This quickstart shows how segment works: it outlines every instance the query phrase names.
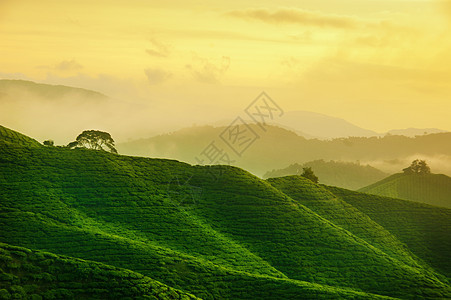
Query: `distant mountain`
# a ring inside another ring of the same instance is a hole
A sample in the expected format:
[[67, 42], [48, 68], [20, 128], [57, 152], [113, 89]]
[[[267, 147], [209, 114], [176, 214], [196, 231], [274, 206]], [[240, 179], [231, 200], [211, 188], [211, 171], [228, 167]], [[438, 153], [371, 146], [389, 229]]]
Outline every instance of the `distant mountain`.
[[451, 178], [442, 174], [395, 174], [359, 190], [359, 191], [367, 193], [414, 201], [444, 207], [451, 208]]
[[[124, 156], [101, 151], [55, 147], [34, 147], [20, 143], [21, 137], [6, 141], [0, 136], [0, 244], [0, 295], [5, 298], [56, 298], [60, 299], [89, 297], [91, 292], [99, 298], [111, 298], [115, 295], [138, 299], [147, 290], [150, 296], [163, 299], [187, 299], [186, 293], [205, 299], [385, 299], [389, 297], [408, 299], [445, 299], [451, 297], [451, 288], [445, 275], [451, 272], [446, 263], [438, 267], [425, 261], [435, 262], [450, 250], [450, 236], [442, 228], [449, 228], [451, 209], [428, 207], [420, 212], [434, 217], [431, 224], [438, 227], [434, 241], [441, 248], [428, 248], [429, 260], [415, 254], [390, 231], [325, 187], [298, 176], [263, 180], [239, 168], [228, 166], [194, 166], [172, 160]], [[418, 214], [397, 220], [401, 228], [409, 228], [418, 238], [411, 242], [413, 248], [423, 245], [430, 227], [410, 226], [419, 222]], [[358, 193], [359, 205], [374, 205], [371, 195]], [[404, 201], [404, 210], [417, 210], [419, 204]], [[385, 201], [378, 205], [385, 209]]]
[[402, 135], [410, 137], [413, 137], [419, 135], [448, 132], [448, 131], [435, 128], [409, 128], [405, 129], [397, 129], [388, 131], [386, 134], [398, 135]]
[[307, 162], [303, 164], [293, 164], [283, 169], [273, 170], [264, 174], [263, 178], [279, 177], [291, 175], [300, 175], [302, 172], [304, 167], [311, 167], [314, 172], [319, 178], [319, 182], [328, 185], [341, 187], [353, 190], [361, 188], [384, 178], [388, 176], [388, 174], [368, 165], [362, 165], [358, 163], [339, 161], [334, 161], [314, 160], [316, 161]]
[[314, 137], [326, 139], [346, 137], [369, 137], [379, 135], [374, 131], [359, 127], [343, 119], [308, 111], [289, 111], [277, 120], [277, 124], [278, 124], [296, 131], [300, 131]]
[[[279, 127], [268, 125], [265, 132], [256, 124], [250, 124], [249, 127], [240, 126], [240, 132], [244, 131], [249, 135], [251, 143], [245, 150], [238, 154], [234, 152], [234, 143], [239, 146], [233, 136], [228, 135], [230, 127], [196, 126], [157, 136], [118, 144], [117, 149], [122, 154], [176, 159], [190, 163], [198, 164], [203, 152], [214, 145], [221, 153], [221, 157], [227, 154], [229, 159], [204, 160], [204, 164], [230, 164], [244, 168], [260, 176], [264, 174], [269, 170], [280, 169], [295, 163], [301, 164], [306, 162], [320, 159], [329, 160], [354, 161], [360, 160], [361, 164], [369, 164], [387, 173], [393, 173], [401, 170], [412, 161], [411, 157], [423, 157], [427, 159], [431, 168], [437, 172], [451, 174], [451, 133], [442, 133], [420, 136], [413, 138], [397, 136], [373, 137], [369, 138], [357, 137], [328, 140], [307, 139], [299, 136], [293, 132]], [[428, 157], [434, 157], [434, 160], [429, 161]], [[229, 144], [225, 142], [230, 138]]]
[[42, 84], [30, 81], [22, 80], [14, 80], [0, 79], [0, 102], [12, 98], [28, 97], [30, 101], [34, 97], [38, 97], [44, 100], [51, 101], [59, 101], [71, 99], [76, 99], [78, 101], [94, 100], [99, 101], [104, 101], [108, 99], [108, 97], [98, 92], [81, 88], [69, 87], [71, 86]]
[[[435, 128], [412, 128], [391, 130], [383, 133], [378, 133], [372, 130], [365, 129], [355, 125], [343, 119], [330, 116], [314, 112], [306, 111], [289, 111], [279, 118], [273, 123], [269, 122], [269, 124], [278, 127], [294, 132], [298, 135], [310, 139], [328, 139], [352, 137], [382, 137], [386, 135], [398, 135], [412, 137], [419, 135], [448, 132], [448, 131]], [[213, 123], [207, 124], [216, 127], [221, 127], [229, 125], [233, 121], [224, 119]], [[244, 120], [248, 123], [255, 123], [251, 120]]]

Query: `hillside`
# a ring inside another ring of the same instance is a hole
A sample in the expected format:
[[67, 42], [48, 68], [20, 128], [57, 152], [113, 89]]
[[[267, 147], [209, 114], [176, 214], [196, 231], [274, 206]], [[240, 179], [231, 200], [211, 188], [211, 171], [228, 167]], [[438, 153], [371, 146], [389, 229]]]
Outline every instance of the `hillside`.
[[33, 147], [41, 147], [42, 145], [37, 141], [31, 138], [20, 133], [0, 125], [0, 141], [3, 141], [7, 143], [11, 143], [22, 146]]
[[303, 168], [310, 167], [319, 178], [319, 182], [328, 185], [337, 186], [353, 190], [359, 189], [386, 177], [388, 174], [368, 165], [362, 165], [358, 163], [338, 161], [332, 161], [316, 160], [301, 164], [295, 163], [285, 168], [276, 170], [269, 171], [264, 174], [263, 178], [279, 177], [291, 175], [297, 175], [302, 174]]
[[33, 97], [37, 97], [51, 101], [60, 101], [66, 98], [75, 97], [79, 100], [92, 100], [102, 101], [107, 100], [108, 97], [98, 92], [90, 90], [60, 85], [56, 85], [42, 84], [30, 81], [22, 80], [14, 80], [0, 79], [0, 90], [2, 93], [0, 97], [0, 102], [8, 100], [14, 97], [20, 97], [27, 96], [31, 98]]
[[394, 235], [402, 242], [406, 244], [413, 253], [447, 276], [451, 278], [451, 235], [449, 234], [451, 230], [451, 209], [432, 206], [415, 202], [360, 193], [334, 187], [325, 187], [340, 199], [348, 203], [367, 215]]
[[[229, 155], [232, 164], [245, 169], [261, 177], [269, 170], [280, 169], [295, 163], [301, 164], [315, 160], [360, 161], [361, 164], [369, 164], [387, 173], [392, 173], [396, 172], [412, 161], [411, 157], [425, 157], [432, 169], [438, 172], [451, 175], [451, 133], [442, 133], [419, 136], [412, 138], [401, 136], [391, 136], [366, 138], [360, 137], [343, 138], [326, 141], [314, 139], [306, 139], [288, 130], [279, 127], [267, 125], [265, 132], [258, 125], [250, 124], [251, 130], [259, 136], [240, 156], [234, 153], [231, 147], [220, 138], [221, 133], [225, 131], [228, 127], [196, 126], [182, 129], [174, 132], [145, 139], [136, 140], [124, 143], [118, 143], [117, 148], [121, 154], [165, 158], [171, 158], [198, 165], [197, 157], [213, 142], [216, 147]], [[240, 131], [250, 131], [245, 127], [240, 125]], [[228, 159], [219, 163], [228, 164]]]
[[282, 191], [296, 201], [301, 204], [307, 207], [316, 213], [324, 217], [336, 225], [345, 229], [379, 249], [397, 259], [402, 261], [407, 264], [418, 267], [417, 263], [412, 257], [410, 252], [405, 248], [403, 244], [381, 226], [372, 220], [366, 215], [351, 205], [341, 200], [325, 188], [318, 185], [307, 179], [300, 176], [288, 176], [286, 177], [271, 178], [267, 180], [270, 184]]
[[[241, 169], [225, 166], [193, 166], [171, 160], [121, 156], [99, 151], [50, 147], [27, 147], [0, 141], [0, 187], [2, 191], [0, 205], [0, 242], [36, 250], [98, 262], [139, 273], [169, 286], [205, 299], [227, 298], [233, 299], [352, 298], [375, 298], [382, 296], [409, 298], [442, 298], [451, 296], [451, 290], [446, 279], [400, 246], [397, 240], [374, 222], [361, 227], [366, 216], [356, 213], [356, 226], [346, 226], [345, 222], [321, 210], [314, 211], [300, 200], [332, 200], [336, 196], [316, 185], [308, 186], [306, 196], [298, 197], [279, 189]], [[353, 210], [345, 206], [345, 211], [350, 214]]]
[[198, 299], [193, 296], [174, 289], [135, 272], [114, 267], [95, 262], [61, 256], [45, 252], [32, 250], [0, 243], [0, 299], [83, 299], [87, 298], [96, 299], [187, 299]]
[[372, 194], [408, 200], [444, 207], [451, 208], [451, 178], [442, 174], [395, 174], [359, 190], [359, 191]]

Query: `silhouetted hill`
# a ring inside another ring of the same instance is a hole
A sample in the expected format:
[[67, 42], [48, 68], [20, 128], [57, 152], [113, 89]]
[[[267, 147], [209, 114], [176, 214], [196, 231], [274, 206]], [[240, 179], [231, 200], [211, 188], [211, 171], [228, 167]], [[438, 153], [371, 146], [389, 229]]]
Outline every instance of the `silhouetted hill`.
[[284, 115], [277, 120], [277, 123], [284, 126], [307, 133], [309, 135], [319, 138], [327, 139], [347, 137], [369, 137], [379, 135], [375, 131], [364, 129], [353, 124], [343, 119], [308, 111], [290, 111], [284, 113]]
[[[301, 164], [309, 161], [321, 159], [326, 160], [359, 161], [363, 164], [369, 164], [385, 172], [390, 173], [400, 170], [415, 157], [432, 157], [427, 161], [435, 171], [447, 174], [451, 172], [451, 133], [442, 133], [419, 136], [412, 138], [401, 136], [372, 137], [370, 138], [356, 137], [336, 139], [329, 141], [303, 138], [288, 130], [273, 126], [267, 126], [265, 131], [255, 124], [250, 124], [249, 128], [259, 136], [240, 156], [236, 155], [231, 148], [220, 137], [221, 133], [229, 129], [228, 127], [215, 127], [207, 126], [186, 128], [178, 131], [145, 139], [137, 140], [116, 145], [118, 150], [122, 154], [176, 159], [195, 164], [200, 163], [195, 159], [213, 142], [216, 147], [228, 153], [233, 165], [246, 169], [253, 173], [261, 176], [269, 170], [284, 168], [289, 165], [296, 163]], [[240, 131], [245, 130], [250, 131], [247, 127], [240, 126]], [[227, 164], [226, 160], [218, 163]]]
[[451, 208], [451, 178], [442, 174], [395, 174], [359, 190], [359, 191], [367, 193], [419, 202], [444, 207]]
[[[0, 140], [0, 242], [8, 244], [101, 263], [130, 270], [151, 278], [171, 287], [205, 299], [291, 299], [296, 298], [319, 299], [355, 298], [370, 299], [385, 296], [408, 298], [451, 298], [451, 291], [447, 279], [414, 256], [383, 228], [352, 207], [336, 200], [337, 196], [320, 186], [301, 180], [302, 193], [292, 193], [289, 188], [298, 186], [295, 181], [279, 186], [262, 180], [239, 168], [227, 166], [193, 166], [172, 160], [122, 156], [100, 151], [51, 147], [30, 147]], [[326, 208], [305, 205], [310, 201], [330, 201], [337, 211], [336, 215]]]
[[108, 100], [108, 97], [98, 92], [81, 88], [79, 88], [61, 85], [56, 85], [42, 84], [30, 81], [22, 80], [14, 80], [0, 79], [0, 90], [1, 92], [0, 101], [3, 101], [20, 97], [27, 97], [31, 98], [36, 97], [50, 101], [60, 101], [64, 99], [77, 98], [77, 101], [85, 100], [94, 101], [92, 100], [100, 101]]
[[414, 137], [418, 135], [423, 135], [427, 134], [440, 133], [448, 132], [448, 131], [435, 128], [408, 128], [406, 129], [398, 129], [390, 130], [386, 133], [388, 134], [395, 135], [402, 135], [410, 137]]
[[362, 165], [357, 163], [337, 161], [332, 161], [317, 160], [301, 164], [293, 164], [283, 169], [269, 171], [264, 174], [263, 178], [279, 177], [291, 175], [301, 175], [304, 167], [311, 167], [314, 172], [319, 178], [319, 182], [328, 185], [337, 186], [354, 190], [361, 188], [378, 180], [385, 178], [388, 174], [368, 165]]

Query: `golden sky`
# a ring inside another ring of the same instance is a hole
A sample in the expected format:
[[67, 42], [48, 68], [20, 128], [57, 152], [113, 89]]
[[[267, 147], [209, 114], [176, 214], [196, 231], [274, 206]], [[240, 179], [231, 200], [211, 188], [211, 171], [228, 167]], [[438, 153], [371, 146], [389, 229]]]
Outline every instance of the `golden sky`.
[[451, 131], [451, 1], [427, 0], [378, 0], [236, 1], [184, 1], [104, 0], [100, 1], [24, 0], [0, 0], [0, 78], [22, 78], [46, 83], [63, 84], [94, 89], [125, 101], [135, 101], [165, 111], [168, 119], [178, 119], [184, 114], [207, 114], [218, 119], [240, 111], [263, 90], [272, 96], [284, 110], [308, 110], [343, 118], [362, 127], [382, 132], [394, 128], [419, 127], [436, 127]]

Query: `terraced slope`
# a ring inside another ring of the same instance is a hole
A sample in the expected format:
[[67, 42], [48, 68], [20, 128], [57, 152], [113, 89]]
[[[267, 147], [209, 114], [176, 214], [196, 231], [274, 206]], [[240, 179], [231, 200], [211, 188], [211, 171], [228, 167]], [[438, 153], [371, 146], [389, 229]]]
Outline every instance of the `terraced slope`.
[[414, 201], [427, 204], [451, 208], [451, 177], [441, 174], [395, 174], [391, 176], [359, 190], [360, 191], [366, 193]]
[[307, 207], [313, 211], [337, 225], [351, 232], [362, 239], [396, 259], [414, 267], [419, 267], [419, 261], [412, 257], [412, 253], [393, 235], [365, 214], [346, 202], [338, 198], [327, 189], [301, 176], [287, 176], [285, 177], [271, 178], [266, 180], [271, 184], [299, 203]]
[[132, 299], [198, 299], [193, 296], [169, 287], [141, 274], [95, 262], [60, 256], [45, 252], [31, 250], [0, 243], [0, 299]]
[[[449, 286], [435, 275], [424, 268], [380, 249], [360, 237], [324, 218], [267, 183], [238, 168], [219, 166], [212, 167], [192, 166], [174, 161], [121, 156], [103, 152], [80, 149], [46, 148], [31, 148], [0, 141], [0, 198], [0, 241], [11, 244], [104, 263], [138, 272], [173, 287], [206, 299], [221, 298], [247, 299], [268, 298], [286, 299], [295, 297], [312, 298], [371, 298], [383, 295], [398, 297], [451, 297]], [[317, 188], [312, 188], [311, 193], [325, 192]]]
[[6, 142], [28, 147], [41, 147], [42, 145], [37, 141], [31, 138], [20, 133], [0, 125], [0, 140]]
[[334, 187], [325, 187], [342, 200], [350, 204], [364, 213], [394, 235], [401, 241], [406, 244], [413, 253], [450, 278], [451, 274], [451, 209], [432, 206], [415, 202], [385, 197], [360, 193]]
[[[2, 154], [14, 154], [18, 156], [9, 156], [11, 163], [29, 161], [34, 168], [16, 168], [16, 172], [7, 172], [12, 166], [2, 164], [2, 175], [8, 174], [9, 181], [2, 181], [2, 206], [0, 212], [0, 227], [7, 229], [0, 232], [1, 240], [14, 244], [102, 262], [151, 275], [168, 284], [191, 292], [204, 298], [224, 298], [249, 299], [275, 297], [279, 298], [302, 297], [334, 298], [342, 297], [372, 298], [376, 296], [347, 289], [325, 286], [283, 278], [282, 274], [244, 248], [242, 252], [237, 252], [231, 247], [223, 247], [223, 253], [215, 249], [222, 247], [221, 240], [213, 248], [208, 242], [210, 233], [206, 231], [199, 232], [194, 225], [186, 224], [191, 219], [178, 202], [183, 195], [184, 188], [178, 186], [180, 194], [172, 194], [172, 198], [163, 199], [153, 192], [150, 186], [144, 187], [137, 182], [131, 188], [126, 185], [131, 180], [121, 172], [108, 172], [126, 180], [117, 182], [117, 189], [98, 180], [100, 164], [90, 166], [93, 162], [85, 157], [95, 157], [108, 165], [102, 158], [119, 158], [111, 154], [80, 149], [75, 151], [55, 148], [43, 148], [39, 151], [43, 160], [33, 160], [40, 156], [35, 150], [3, 144]], [[61, 180], [49, 180], [56, 165], [62, 163], [51, 153], [67, 153], [75, 167], [69, 163], [57, 168], [65, 174], [52, 174]], [[170, 168], [178, 165], [181, 171], [185, 165], [176, 162], [133, 158], [124, 158], [130, 160], [147, 161], [148, 167], [156, 168], [160, 165]], [[169, 241], [177, 240], [172, 249], [161, 245], [150, 238], [158, 235], [165, 236]], [[201, 255], [195, 256], [187, 254], [202, 252], [210, 254], [209, 261]], [[148, 169], [148, 176], [154, 177], [158, 172]], [[145, 223], [158, 215], [160, 219], [150, 224]], [[122, 194], [122, 208], [119, 200], [114, 194]], [[133, 231], [129, 228], [141, 226], [140, 230]], [[78, 189], [79, 195], [69, 194]], [[162, 192], [167, 194], [166, 183]], [[72, 167], [79, 172], [70, 173]], [[183, 218], [188, 219], [184, 224], [180, 222]], [[43, 166], [50, 168], [43, 173]], [[84, 179], [86, 172], [93, 172]], [[252, 263], [252, 259], [257, 259], [259, 263]], [[224, 258], [235, 256], [229, 259], [229, 264]], [[247, 273], [239, 270], [249, 268]], [[235, 267], [226, 267], [233, 262]], [[42, 181], [42, 187], [35, 184]], [[116, 221], [105, 222], [109, 218]], [[219, 265], [211, 261], [224, 263]], [[264, 275], [273, 272], [272, 276]], [[152, 197], [153, 203], [148, 204]], [[188, 231], [184, 226], [190, 226]]]

